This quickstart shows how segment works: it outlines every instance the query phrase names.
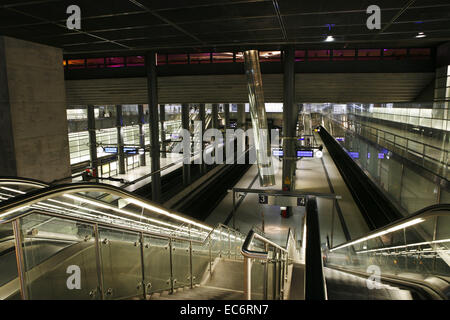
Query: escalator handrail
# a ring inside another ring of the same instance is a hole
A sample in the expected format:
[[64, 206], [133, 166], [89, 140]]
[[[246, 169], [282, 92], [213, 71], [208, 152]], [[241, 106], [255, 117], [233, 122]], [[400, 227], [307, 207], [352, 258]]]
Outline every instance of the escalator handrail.
[[1, 176], [0, 179], [0, 184], [6, 183], [17, 184], [24, 184], [32, 186], [43, 187], [48, 187], [49, 185], [39, 180], [28, 178], [17, 177]]
[[350, 246], [352, 243], [361, 242], [361, 240], [372, 235], [386, 230], [391, 228], [405, 223], [421, 217], [427, 217], [435, 215], [434, 213], [439, 211], [443, 211], [446, 215], [450, 215], [450, 203], [448, 204], [437, 204], [425, 207], [406, 217], [397, 220], [383, 227], [374, 230], [360, 237], [348, 241], [338, 245], [331, 248], [330, 247], [330, 251], [334, 251], [344, 247]]
[[[144, 203], [148, 203], [155, 207], [196, 223], [204, 224], [203, 222], [162, 207], [144, 198], [114, 186], [106, 184], [89, 182], [55, 185], [40, 189], [34, 190], [28, 193], [12, 198], [0, 203], [0, 219], [0, 224], [4, 224], [33, 213], [33, 211], [20, 212], [20, 208], [24, 206], [28, 206], [46, 199], [69, 192], [98, 191], [106, 193], [110, 192], [125, 198], [133, 198]], [[159, 237], [177, 239], [202, 244], [206, 243], [216, 229], [225, 227], [219, 223], [216, 227], [207, 226], [211, 229], [204, 240], [200, 240], [176, 237], [143, 230], [135, 228], [114, 225], [115, 228], [131, 230], [158, 236]], [[64, 215], [64, 213], [57, 213], [59, 214], [49, 213], [53, 216], [62, 216], [63, 218], [74, 219], [72, 215]], [[1, 212], [14, 211], [2, 220]], [[82, 219], [94, 223], [99, 222], [87, 216]], [[233, 232], [239, 232], [235, 230]]]

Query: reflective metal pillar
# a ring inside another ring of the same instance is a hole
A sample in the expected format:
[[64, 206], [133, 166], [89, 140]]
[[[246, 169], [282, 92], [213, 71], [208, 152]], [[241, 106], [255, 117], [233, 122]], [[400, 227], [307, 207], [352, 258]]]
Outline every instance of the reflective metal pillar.
[[[202, 128], [201, 132], [204, 133], [206, 128], [205, 129], [206, 123], [206, 119], [205, 104], [200, 104], [199, 109], [199, 118], [202, 124]], [[202, 163], [200, 166], [200, 170], [201, 174], [207, 173], [206, 172], [206, 165], [202, 158]], [[203, 140], [203, 137], [201, 137], [201, 157], [203, 157], [203, 153], [205, 148], [205, 144]]]
[[[184, 159], [183, 164], [183, 183], [185, 186], [189, 185], [191, 181], [190, 170], [191, 164], [186, 162], [187, 159], [190, 163], [190, 157], [191, 152], [190, 147], [190, 143], [189, 145], [189, 149], [187, 150], [183, 150]], [[189, 133], [190, 136], [190, 123], [189, 114], [190, 108], [189, 104], [182, 104], [182, 129], [187, 130]], [[183, 143], [185, 147], [187, 145]]]
[[122, 105], [116, 105], [116, 117], [117, 139], [117, 148], [118, 162], [119, 174], [125, 174], [125, 161], [124, 146], [123, 133], [122, 135], [123, 120]]
[[158, 116], [158, 107], [157, 84], [156, 61], [156, 52], [151, 52], [146, 55], [146, 67], [147, 75], [148, 95], [149, 115], [150, 137], [150, 145], [151, 171], [156, 173], [152, 175], [152, 200], [158, 202], [161, 200], [161, 178], [159, 170], [160, 170], [160, 150], [159, 139]]
[[94, 106], [92, 105], [88, 105], [87, 108], [88, 129], [89, 137], [90, 164], [91, 168], [94, 170], [94, 174], [97, 178], [98, 176], [98, 164], [97, 147], [96, 132], [95, 119]]
[[[138, 105], [138, 114], [139, 120], [138, 118], [139, 132], [139, 142], [140, 148], [145, 150], [145, 135], [143, 127], [145, 123], [145, 121], [143, 109], [143, 105]], [[145, 152], [143, 152], [145, 153], [140, 155], [140, 166], [145, 166], [146, 164], [146, 157]]]
[[275, 185], [275, 180], [274, 169], [271, 162], [271, 153], [267, 120], [265, 108], [264, 97], [259, 60], [259, 54], [257, 50], [249, 50], [244, 52], [244, 62], [247, 79], [250, 110], [251, 115], [256, 153], [260, 183], [261, 186], [270, 186]]

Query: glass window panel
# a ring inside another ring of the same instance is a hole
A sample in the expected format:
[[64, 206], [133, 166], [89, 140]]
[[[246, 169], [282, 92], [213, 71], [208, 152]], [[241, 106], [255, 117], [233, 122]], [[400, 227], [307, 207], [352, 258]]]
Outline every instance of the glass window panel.
[[85, 68], [85, 59], [71, 59], [69, 60], [68, 61], [68, 68], [71, 69], [76, 69]]
[[407, 53], [407, 49], [383, 49], [383, 59], [389, 59], [387, 60], [398, 59], [402, 59], [406, 57]]
[[188, 62], [187, 54], [169, 54], [168, 57], [168, 64], [187, 64]]
[[107, 57], [106, 59], [106, 63], [107, 67], [111, 68], [120, 67], [124, 67], [124, 57]]
[[259, 52], [260, 62], [277, 62], [281, 61], [281, 51], [261, 51]]
[[306, 54], [305, 50], [296, 50], [295, 53], [295, 59], [296, 63], [298, 61], [305, 61]]
[[157, 57], [157, 65], [163, 65], [167, 64], [167, 54], [159, 54], [158, 52]]
[[228, 63], [233, 62], [233, 53], [231, 52], [224, 52], [222, 53], [213, 53], [213, 63]]
[[330, 56], [330, 50], [308, 50], [308, 60], [310, 61], [314, 61], [329, 60]]
[[353, 49], [347, 49], [345, 50], [333, 50], [333, 60], [354, 60], [355, 58], [355, 50]]
[[409, 49], [409, 57], [413, 59], [429, 59], [431, 56], [431, 49], [429, 48], [413, 48]]
[[190, 54], [190, 62], [191, 64], [210, 63], [210, 53], [194, 53]]
[[86, 63], [88, 68], [103, 68], [105, 65], [105, 59], [103, 58], [88, 58]]
[[379, 60], [381, 55], [381, 49], [358, 49], [358, 60]]
[[145, 58], [142, 56], [132, 56], [130, 57], [126, 57], [126, 65], [129, 66], [145, 66]]
[[190, 266], [189, 246], [189, 242], [183, 241], [172, 241], [172, 254], [173, 276], [174, 288], [188, 286], [190, 285], [190, 271], [189, 264]]

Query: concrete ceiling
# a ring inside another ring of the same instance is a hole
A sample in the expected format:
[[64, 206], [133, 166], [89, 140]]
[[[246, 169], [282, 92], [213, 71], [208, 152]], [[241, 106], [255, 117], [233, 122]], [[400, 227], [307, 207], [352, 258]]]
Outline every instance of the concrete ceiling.
[[[142, 52], [147, 50], [192, 52], [210, 50], [220, 51], [243, 48], [277, 49], [287, 44], [294, 44], [299, 48], [333, 48], [410, 47], [435, 46], [450, 39], [450, 2], [446, 0], [377, 0], [376, 4], [381, 7], [382, 30], [369, 30], [366, 26], [367, 14], [365, 9], [374, 1], [344, 0], [340, 1], [318, 0], [94, 0], [2, 0], [0, 6], [0, 34], [63, 48], [66, 54], [122, 52]], [[81, 30], [68, 30], [66, 26], [67, 7], [74, 4], [81, 8]], [[331, 33], [337, 41], [325, 44], [324, 38]], [[425, 32], [428, 37], [419, 39], [415, 38], [418, 32]]]

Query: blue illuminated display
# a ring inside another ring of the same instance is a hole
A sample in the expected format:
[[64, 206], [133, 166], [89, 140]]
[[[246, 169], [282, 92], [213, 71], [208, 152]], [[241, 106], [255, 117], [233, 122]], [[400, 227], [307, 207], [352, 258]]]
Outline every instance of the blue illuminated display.
[[349, 156], [355, 159], [359, 159], [359, 152], [348, 152]]
[[313, 150], [299, 150], [301, 151], [297, 151], [297, 157], [310, 157], [310, 158], [314, 157], [314, 154]]
[[136, 148], [132, 147], [124, 147], [124, 153], [131, 154], [137, 154], [138, 152], [138, 150]]
[[378, 159], [384, 159], [385, 158], [385, 154], [383, 153], [378, 153]]
[[273, 152], [273, 156], [277, 156], [282, 157], [284, 153], [282, 149], [274, 149]]
[[117, 147], [103, 147], [105, 153], [117, 153], [118, 151]]

